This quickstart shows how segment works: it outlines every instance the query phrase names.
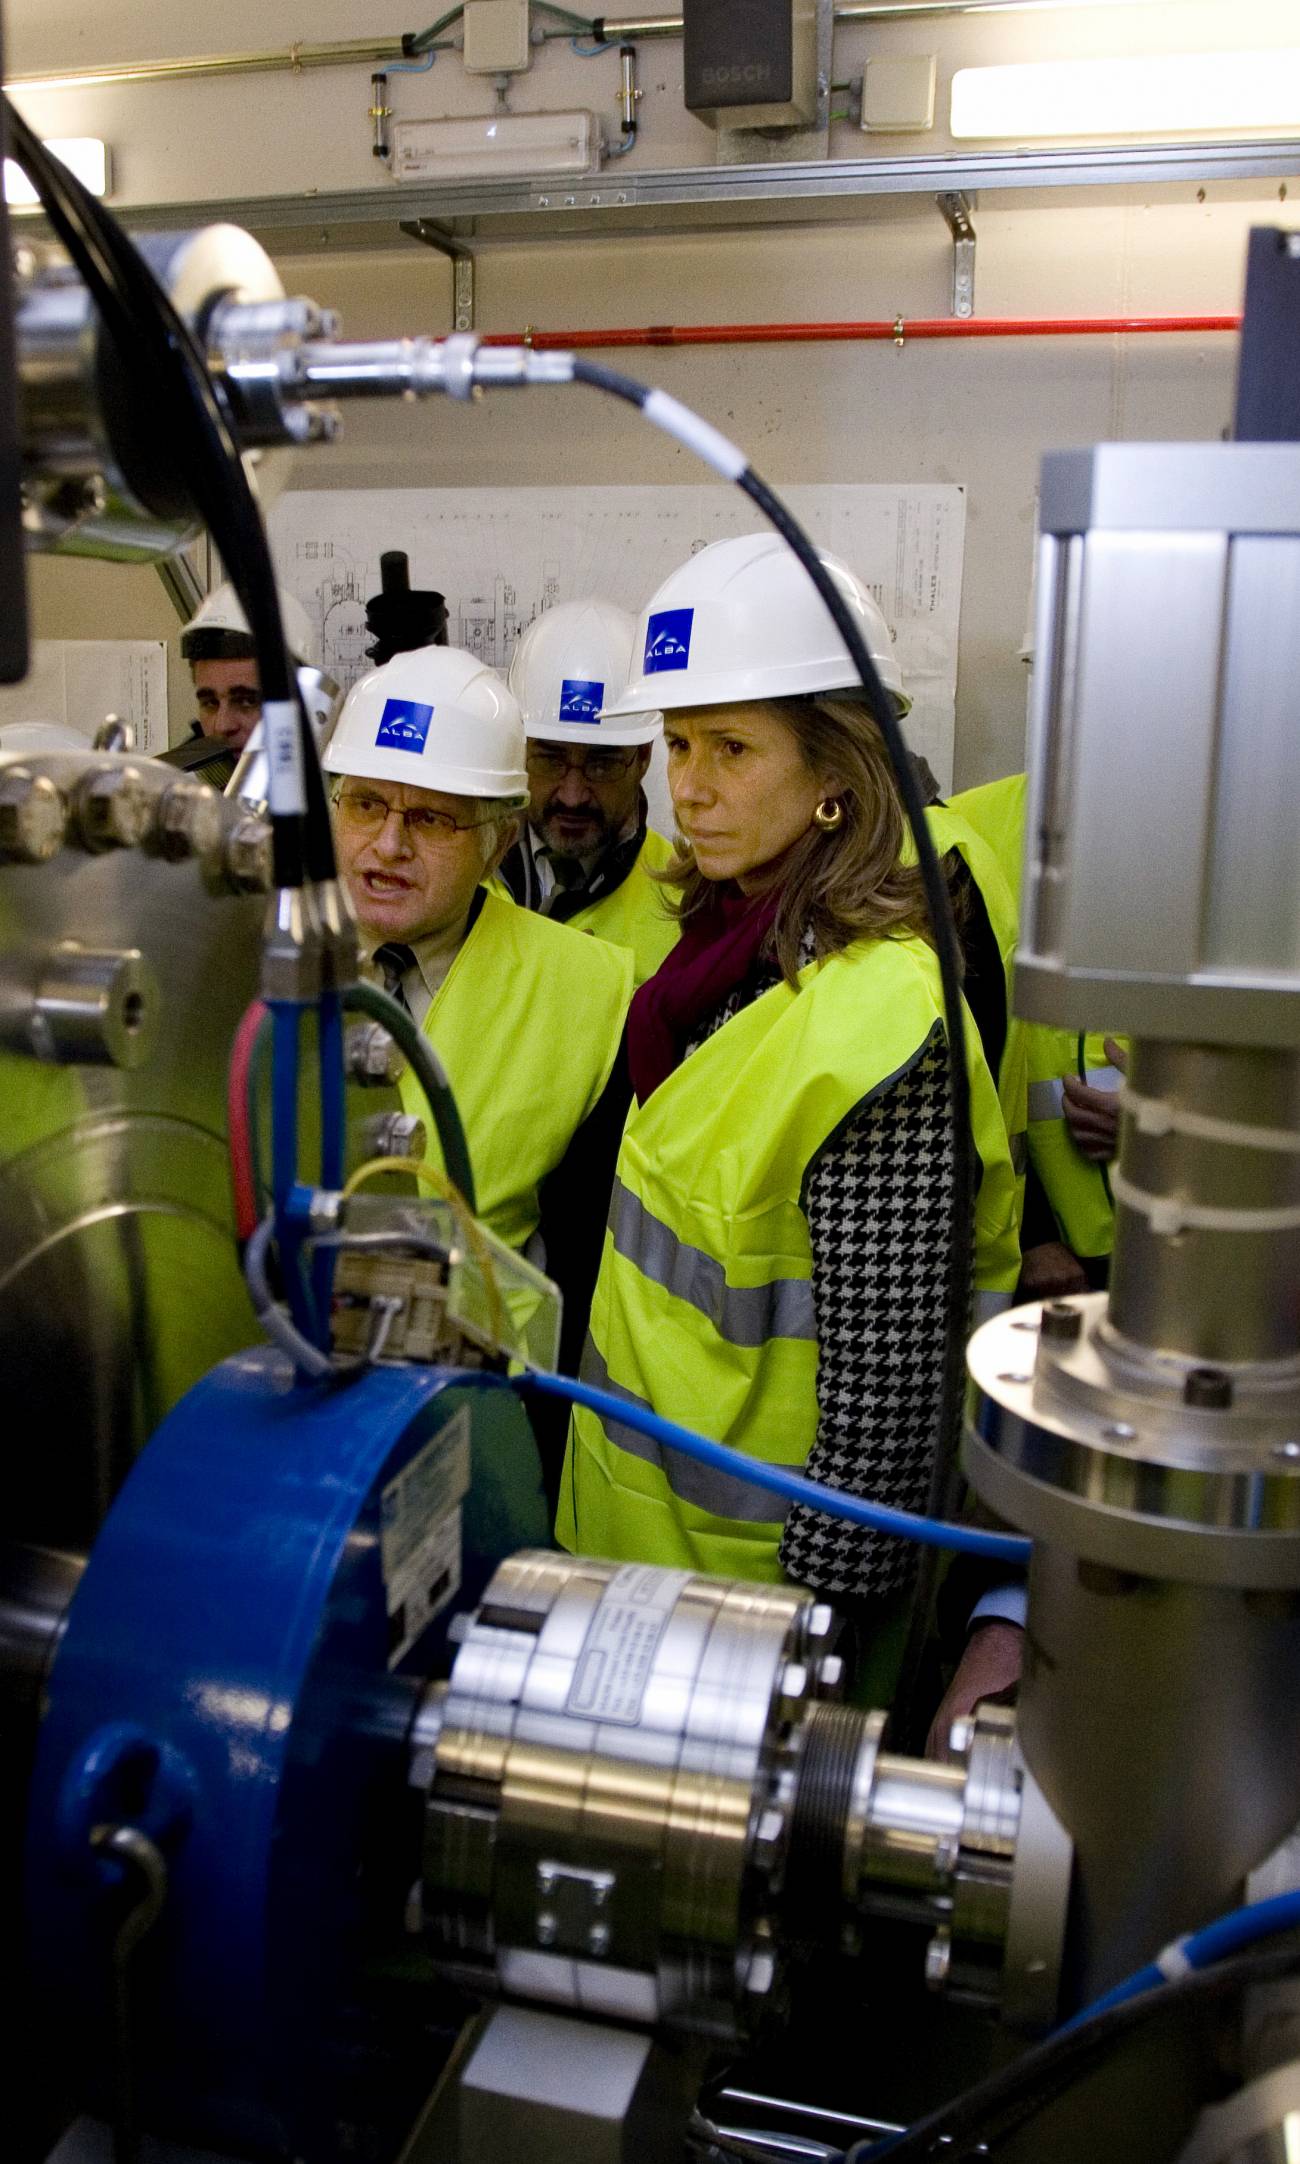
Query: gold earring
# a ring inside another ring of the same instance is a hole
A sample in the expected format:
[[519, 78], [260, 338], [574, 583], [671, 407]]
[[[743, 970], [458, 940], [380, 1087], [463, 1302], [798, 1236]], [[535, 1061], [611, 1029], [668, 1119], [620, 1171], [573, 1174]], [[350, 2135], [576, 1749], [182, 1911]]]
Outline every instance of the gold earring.
[[838, 829], [843, 823], [845, 814], [843, 804], [839, 799], [824, 799], [816, 806], [813, 816], [819, 827], [828, 832]]

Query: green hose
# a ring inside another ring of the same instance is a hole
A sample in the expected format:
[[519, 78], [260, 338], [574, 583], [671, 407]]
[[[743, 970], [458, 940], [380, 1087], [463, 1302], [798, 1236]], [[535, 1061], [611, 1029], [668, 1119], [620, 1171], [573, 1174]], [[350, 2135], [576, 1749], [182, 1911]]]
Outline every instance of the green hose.
[[450, 1082], [428, 1039], [416, 1026], [408, 1011], [379, 987], [360, 980], [343, 993], [344, 1010], [362, 1012], [381, 1025], [393, 1037], [417, 1077], [431, 1113], [448, 1177], [461, 1193], [471, 1213], [477, 1214], [476, 1190], [467, 1140]]

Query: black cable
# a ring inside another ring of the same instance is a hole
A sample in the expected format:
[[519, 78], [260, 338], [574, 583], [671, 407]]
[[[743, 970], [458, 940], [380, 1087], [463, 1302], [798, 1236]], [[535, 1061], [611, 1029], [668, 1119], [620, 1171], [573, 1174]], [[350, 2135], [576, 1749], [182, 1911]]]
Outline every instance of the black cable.
[[[737, 476], [737, 484], [791, 548], [821, 596], [859, 674], [867, 708], [881, 733], [914, 841], [940, 972], [950, 1069], [949, 1104], [952, 1130], [954, 1235], [948, 1257], [946, 1333], [938, 1434], [926, 1511], [930, 1517], [949, 1516], [953, 1469], [965, 1402], [965, 1347], [970, 1320], [976, 1183], [963, 1000], [961, 948], [946, 881], [925, 815], [925, 802], [895, 710], [852, 615], [809, 537], [769, 486], [749, 466]], [[915, 1677], [933, 1593], [935, 1559], [923, 1559], [914, 1610], [915, 1622], [898, 1697], [905, 1702]], [[617, 372], [578, 357], [574, 364], [573, 377], [642, 409], [650, 395], [648, 388]]]
[[846, 2153], [845, 2164], [917, 2164], [941, 2152], [944, 2164], [961, 2164], [977, 2145], [986, 2144], [996, 2153], [997, 2145], [1087, 2074], [1096, 2061], [1151, 2019], [1239, 1993], [1257, 1984], [1300, 1971], [1300, 1945], [1293, 1934], [1286, 1943], [1213, 1964], [1111, 2007], [1084, 2022], [1064, 2028], [960, 2096], [927, 2115], [902, 2134], [858, 2143]]
[[87, 287], [125, 371], [147, 373], [151, 400], [149, 421], [191, 491], [197, 509], [214, 536], [249, 620], [266, 699], [297, 704], [306, 792], [306, 815], [274, 818], [277, 884], [334, 877], [333, 840], [314, 736], [300, 701], [286, 651], [270, 552], [257, 504], [242, 464], [234, 422], [224, 387], [212, 379], [202, 352], [157, 279], [112, 216], [45, 147], [6, 100], [12, 153], [36, 189], [46, 216]]

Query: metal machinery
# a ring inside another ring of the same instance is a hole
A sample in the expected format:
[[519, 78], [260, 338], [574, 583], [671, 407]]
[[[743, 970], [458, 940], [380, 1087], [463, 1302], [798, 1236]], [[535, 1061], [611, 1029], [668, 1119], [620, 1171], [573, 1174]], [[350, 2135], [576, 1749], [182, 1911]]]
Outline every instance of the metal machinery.
[[[19, 2029], [7, 2155], [171, 2159], [660, 2159], [696, 2155], [828, 2156], [943, 2097], [1225, 1907], [1300, 1819], [1300, 1141], [1300, 788], [1290, 702], [1300, 657], [1300, 446], [1109, 447], [1048, 464], [1023, 1002], [1044, 1019], [1128, 1030], [1135, 1040], [1115, 1190], [1120, 1212], [1112, 1293], [993, 1321], [974, 1338], [970, 1481], [997, 1513], [1032, 1535], [1027, 1677], [1018, 1715], [987, 1707], [955, 1728], [943, 1763], [891, 1751], [883, 1714], [845, 1702], [850, 1658], [832, 1607], [800, 1593], [549, 1553], [530, 1428], [504, 1365], [555, 1334], [546, 1281], [488, 1250], [455, 1204], [342, 1195], [339, 1182], [273, 1184], [283, 1250], [334, 1306], [333, 1341], [307, 1367], [261, 1344], [234, 1260], [221, 1101], [228, 1045], [254, 993], [269, 834], [255, 816], [123, 748], [0, 762], [0, 1014], [8, 1116], [0, 1161], [0, 1351], [16, 1435], [0, 1593], [7, 1915]], [[571, 378], [573, 357], [479, 351], [471, 339], [344, 346], [311, 303], [284, 300], [247, 238], [224, 231], [150, 248], [152, 266], [199, 332], [250, 456], [333, 432], [332, 398]], [[76, 278], [31, 261], [17, 299], [28, 523], [33, 544], [148, 557], [194, 531], [194, 505], [151, 455], [135, 385]], [[978, 2152], [1010, 2158], [1175, 2160], [1212, 2095], [1188, 2159], [1280, 2158], [1296, 2111], [1294, 2010], [1283, 1988], [1247, 2025], [1170, 2018], [1138, 2059], [1131, 2041], [1043, 2118]], [[330, 1017], [347, 988], [347, 916], [326, 883], [279, 888], [262, 938], [265, 997]], [[833, 2099], [795, 2091], [788, 2040], [829, 1974], [842, 2064]], [[369, 1030], [350, 1055], [386, 1113], [392, 1049]], [[714, 2061], [750, 2049], [748, 2084], [702, 2093]], [[707, 453], [713, 434], [661, 401], [658, 417]], [[1146, 879], [1154, 812], [1180, 846]]]

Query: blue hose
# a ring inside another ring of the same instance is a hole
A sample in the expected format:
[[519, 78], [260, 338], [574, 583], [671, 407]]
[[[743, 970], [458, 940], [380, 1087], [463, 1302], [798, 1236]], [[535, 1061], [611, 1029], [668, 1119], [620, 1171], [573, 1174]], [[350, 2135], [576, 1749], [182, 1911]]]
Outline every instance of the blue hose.
[[301, 1018], [304, 1010], [293, 1002], [269, 1001], [273, 1025], [272, 1078], [272, 1193], [279, 1250], [286, 1292], [295, 1327], [314, 1344], [320, 1343], [320, 1332], [304, 1282], [301, 1267], [301, 1240], [291, 1228], [287, 1206], [298, 1177], [298, 1110]]
[[845, 1521], [927, 1545], [1017, 1564], [1028, 1562], [1031, 1544], [1025, 1538], [936, 1521], [874, 1503], [722, 1445], [632, 1403], [573, 1379], [532, 1369], [517, 1379], [517, 1388], [533, 1388], [583, 1406], [692, 1459], [741, 1478], [751, 1484]]
[[1300, 1926], [1300, 1890], [1293, 1890], [1254, 1904], [1245, 1905], [1177, 1941], [1153, 1961], [1121, 1981], [1066, 2023], [1058, 2033], [1063, 2033], [1150, 1990], [1158, 1988], [1187, 1971], [1201, 1969], [1237, 1953], [1262, 1939]]
[[[345, 1107], [343, 1009], [339, 993], [325, 992], [318, 1003], [321, 1146], [321, 1186], [334, 1192], [342, 1188], [345, 1168]], [[315, 1342], [324, 1347], [329, 1345], [328, 1319], [330, 1315], [336, 1256], [331, 1249], [317, 1248], [311, 1263], [312, 1297], [321, 1328]]]

